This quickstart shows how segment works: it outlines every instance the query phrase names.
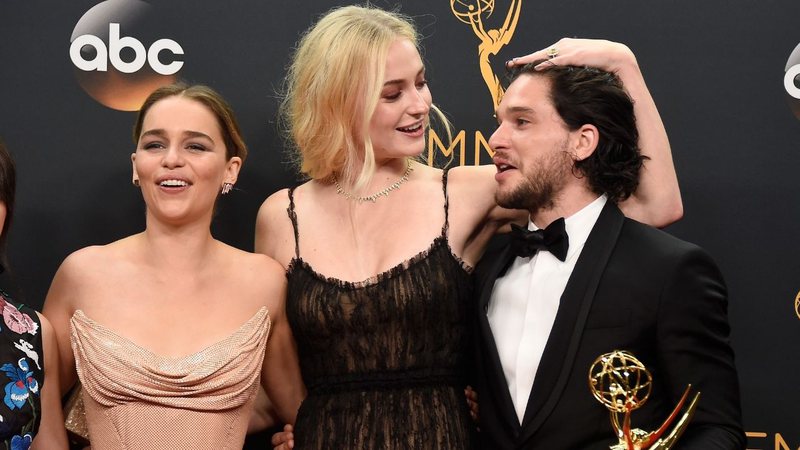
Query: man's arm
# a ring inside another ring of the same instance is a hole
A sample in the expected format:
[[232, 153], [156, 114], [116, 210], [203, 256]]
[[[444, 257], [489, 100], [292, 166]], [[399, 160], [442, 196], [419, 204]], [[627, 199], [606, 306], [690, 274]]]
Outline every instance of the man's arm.
[[[620, 203], [619, 207], [627, 217], [657, 227], [664, 227], [680, 219], [683, 215], [683, 206], [669, 142], [665, 128], [657, 108], [646, 84], [635, 56], [631, 50], [624, 44], [604, 40], [563, 38], [552, 46], [522, 57], [515, 58], [508, 63], [515, 65], [530, 63], [539, 60], [548, 59], [536, 67], [544, 70], [552, 65], [570, 65], [595, 67], [610, 72], [616, 73], [634, 103], [634, 108], [639, 136], [639, 143], [642, 154], [650, 158], [644, 162], [639, 186], [631, 197]], [[550, 48], [555, 48], [558, 52], [556, 57], [549, 59], [547, 53]]]
[[745, 449], [746, 441], [742, 425], [738, 378], [734, 362], [734, 355], [729, 341], [730, 328], [727, 317], [727, 290], [719, 270], [708, 254], [698, 247], [691, 245], [689, 249], [677, 250], [679, 254], [672, 276], [668, 278], [660, 300], [657, 330], [659, 367], [661, 367], [674, 404], [689, 383], [701, 394], [696, 411], [687, 429], [678, 442], [678, 450]]

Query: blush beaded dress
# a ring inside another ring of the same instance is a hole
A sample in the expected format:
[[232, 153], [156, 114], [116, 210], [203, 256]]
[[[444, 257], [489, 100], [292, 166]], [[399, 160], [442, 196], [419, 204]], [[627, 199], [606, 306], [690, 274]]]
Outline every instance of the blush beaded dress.
[[258, 391], [262, 365], [271, 323], [267, 309], [263, 306], [255, 315], [226, 338], [190, 355], [175, 357], [162, 356], [142, 347], [89, 318], [79, 309], [71, 319], [71, 340], [78, 375], [83, 387], [83, 397], [92, 450], [132, 449], [151, 450], [172, 449], [213, 450], [242, 448], [254, 400]]

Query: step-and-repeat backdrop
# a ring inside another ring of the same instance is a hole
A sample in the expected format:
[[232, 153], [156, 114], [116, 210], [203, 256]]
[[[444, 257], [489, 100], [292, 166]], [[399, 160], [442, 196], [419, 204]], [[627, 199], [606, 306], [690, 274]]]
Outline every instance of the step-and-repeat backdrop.
[[[796, 174], [800, 167], [800, 3], [796, 0], [566, 0], [376, 0], [373, 4], [412, 15], [421, 31], [433, 99], [453, 118], [457, 136], [451, 144], [431, 132], [426, 154], [469, 165], [489, 162], [488, 138], [493, 130], [493, 75], [503, 78], [503, 60], [547, 46], [564, 36], [602, 38], [624, 42], [633, 49], [666, 124], [683, 193], [686, 217], [668, 231], [708, 249], [722, 267], [730, 289], [730, 317], [743, 394], [744, 417], [751, 449], [800, 449], [800, 357], [800, 186]], [[144, 224], [140, 193], [130, 182], [131, 128], [139, 102], [155, 87], [177, 78], [214, 86], [234, 105], [251, 151], [234, 193], [222, 199], [213, 227], [218, 239], [251, 251], [256, 211], [266, 195], [297, 182], [276, 127], [277, 99], [289, 55], [300, 33], [328, 9], [344, 2], [324, 0], [267, 1], [263, 0], [77, 1], [7, 0], [0, 2], [0, 136], [17, 160], [19, 176], [16, 217], [9, 244], [13, 272], [0, 281], [28, 304], [41, 305], [54, 272], [65, 256], [83, 246], [106, 243], [141, 230]]]

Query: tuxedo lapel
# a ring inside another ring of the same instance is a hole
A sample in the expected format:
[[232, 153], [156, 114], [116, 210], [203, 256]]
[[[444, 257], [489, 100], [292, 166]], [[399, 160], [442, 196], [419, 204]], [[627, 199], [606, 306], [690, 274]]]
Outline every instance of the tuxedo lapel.
[[515, 257], [511, 250], [509, 245], [505, 245], [495, 255], [487, 255], [488, 260], [481, 261], [485, 269], [476, 275], [478, 279], [478, 320], [480, 336], [480, 342], [483, 360], [479, 362], [484, 367], [488, 380], [490, 392], [484, 394], [479, 392], [480, 395], [492, 396], [498, 407], [502, 419], [509, 428], [515, 431], [519, 429], [519, 423], [507, 385], [494, 338], [487, 316], [488, 307], [495, 281], [504, 274], [508, 267]]
[[598, 285], [610, 256], [615, 246], [624, 221], [624, 216], [612, 202], [607, 202], [588, 238], [562, 295], [558, 311], [539, 366], [526, 409], [522, 424], [522, 431], [520, 442], [524, 442], [532, 436], [554, 409], [570, 375], [588, 314]]

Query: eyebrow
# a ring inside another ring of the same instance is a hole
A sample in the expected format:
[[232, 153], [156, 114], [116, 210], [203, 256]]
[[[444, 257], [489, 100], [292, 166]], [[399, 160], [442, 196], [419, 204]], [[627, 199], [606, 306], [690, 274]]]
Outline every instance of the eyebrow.
[[[162, 138], [166, 138], [167, 134], [166, 130], [162, 129], [154, 129], [152, 130], [147, 130], [141, 134], [140, 139], [149, 136], [154, 136]], [[204, 138], [209, 140], [213, 143], [215, 142], [211, 137], [204, 133], [196, 131], [188, 130], [183, 132], [183, 137], [194, 138]]]
[[535, 110], [532, 108], [524, 106], [513, 106], [508, 108], [509, 113], [526, 113], [535, 114]]
[[[512, 106], [507, 108], [502, 111], [507, 114], [529, 114], [534, 115], [537, 113], [533, 108], [525, 106]], [[495, 112], [495, 118], [501, 112], [498, 108]]]
[[[391, 80], [387, 81], [384, 83], [384, 87], [391, 85], [401, 84], [406, 80], [402, 79], [394, 79], [396, 80]], [[415, 77], [415, 78], [418, 77], [425, 72], [425, 67], [422, 67], [417, 73]]]

